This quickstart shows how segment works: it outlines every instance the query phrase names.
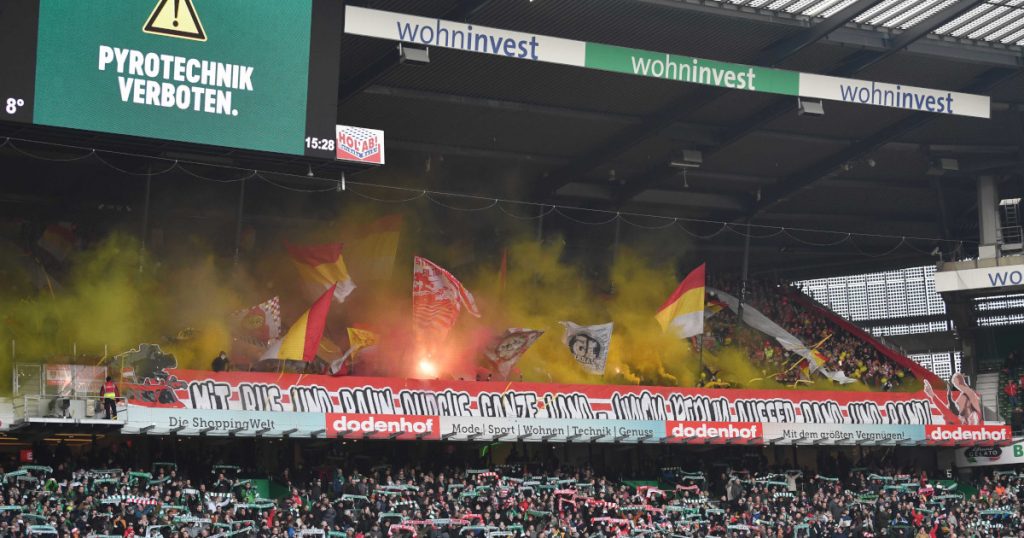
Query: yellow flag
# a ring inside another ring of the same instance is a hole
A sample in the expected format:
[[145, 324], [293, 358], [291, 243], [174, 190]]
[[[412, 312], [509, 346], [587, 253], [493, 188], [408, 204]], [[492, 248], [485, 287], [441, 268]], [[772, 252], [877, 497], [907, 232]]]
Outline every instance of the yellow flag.
[[350, 344], [350, 349], [353, 356], [358, 353], [361, 349], [372, 346], [377, 344], [379, 340], [379, 335], [369, 330], [349, 327], [347, 330]]

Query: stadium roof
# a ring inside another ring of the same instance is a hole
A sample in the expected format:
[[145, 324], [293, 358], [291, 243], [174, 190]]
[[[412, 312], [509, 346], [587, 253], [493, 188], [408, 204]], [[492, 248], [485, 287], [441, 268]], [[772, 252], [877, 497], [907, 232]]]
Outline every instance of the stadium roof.
[[[863, 3], [855, 0], [727, 0], [722, 3], [740, 8], [748, 7], [757, 12], [767, 12], [771, 16], [788, 15], [813, 19], [836, 19], [874, 29], [894, 29], [902, 31], [930, 24], [928, 32], [940, 37], [1018, 46], [1024, 43], [1024, 13], [1021, 0], [972, 2], [961, 2], [957, 0], [886, 0]], [[947, 19], [944, 23], [935, 19], [937, 26], [931, 22], [933, 17], [947, 9], [956, 10], [959, 15]], [[844, 19], [844, 9], [860, 9], [859, 3], [868, 6], [850, 19]]]
[[[941, 116], [826, 101], [824, 117], [800, 116], [795, 98], [733, 91], [432, 48], [429, 66], [385, 62], [394, 44], [364, 37], [344, 36], [343, 51], [358, 54], [343, 66], [342, 122], [384, 127], [392, 148], [409, 155], [438, 154], [476, 162], [491, 173], [435, 175], [432, 186], [481, 194], [516, 193], [508, 178], [527, 187], [521, 196], [610, 209], [741, 222], [748, 216], [765, 225], [977, 240], [974, 179], [980, 174], [1014, 175], [1020, 163], [1021, 48], [1011, 39], [1024, 20], [1014, 2], [887, 0], [646, 0], [579, 2], [560, 0], [436, 3], [375, 1], [368, 7], [472, 22], [481, 25], [727, 61], [991, 95], [994, 102], [992, 120]], [[781, 270], [816, 259], [836, 268], [865, 256], [842, 255], [799, 245], [754, 241], [762, 257], [774, 246], [787, 250], [767, 264]], [[701, 149], [704, 163], [684, 173], [668, 164], [681, 149]], [[893, 240], [863, 241], [860, 249], [867, 253], [885, 252]], [[955, 158], [960, 169], [936, 175], [939, 158]], [[1008, 27], [1003, 32], [980, 20], [990, 13]], [[893, 263], [910, 264], [906, 250]], [[1004, 188], [1019, 193], [1020, 180]], [[929, 256], [910, 253], [918, 261], [928, 262]], [[807, 242], [830, 242], [820, 234]]]
[[[1021, 196], [1022, 148], [1024, 0], [589, 0], [471, 0], [453, 1], [376, 0], [362, 3], [368, 7], [579, 40], [806, 72], [988, 95], [992, 96], [992, 118], [985, 120], [825, 101], [825, 116], [798, 115], [796, 98], [736, 91], [432, 47], [429, 65], [402, 64], [393, 42], [350, 35], [343, 36], [338, 122], [385, 130], [389, 165], [360, 174], [363, 181], [601, 209], [734, 223], [733, 229], [705, 241], [688, 237], [723, 266], [736, 266], [743, 241], [741, 223], [786, 227], [791, 233], [752, 229], [752, 269], [802, 277], [932, 262], [935, 241], [863, 237], [827, 248], [845, 236], [799, 231], [809, 229], [977, 241], [976, 178], [983, 173], [1001, 178], [1004, 196]], [[684, 149], [701, 150], [704, 163], [685, 172], [669, 164]], [[666, 221], [632, 218], [636, 234]], [[712, 235], [717, 225], [690, 223], [692, 235]], [[954, 159], [957, 170], [943, 169], [940, 159]], [[306, 168], [291, 159], [279, 165]]]

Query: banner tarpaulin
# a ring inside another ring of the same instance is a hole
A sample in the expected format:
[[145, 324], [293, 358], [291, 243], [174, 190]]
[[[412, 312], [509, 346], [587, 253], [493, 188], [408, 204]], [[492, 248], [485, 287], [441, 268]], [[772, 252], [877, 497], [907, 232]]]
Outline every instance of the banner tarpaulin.
[[138, 431], [149, 425], [152, 434], [165, 434], [173, 430], [185, 435], [255, 435], [279, 435], [284, 431], [338, 435], [409, 439], [493, 440], [631, 442], [733, 442], [803, 444], [893, 444], [915, 442], [952, 446], [1004, 444], [1010, 439], [1008, 426], [960, 424], [957, 416], [943, 412], [923, 393], [719, 389], [598, 385], [566, 385], [541, 383], [452, 381], [239, 372], [207, 372], [168, 368], [155, 377], [122, 386], [129, 405], [126, 432]]

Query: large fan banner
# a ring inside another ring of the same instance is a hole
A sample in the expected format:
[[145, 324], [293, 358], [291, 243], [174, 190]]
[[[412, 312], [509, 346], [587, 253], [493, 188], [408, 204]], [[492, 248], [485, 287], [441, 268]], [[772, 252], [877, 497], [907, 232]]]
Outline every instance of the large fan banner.
[[[128, 399], [128, 425], [155, 428], [154, 435], [170, 429], [183, 434], [218, 432], [226, 426], [231, 434], [278, 432], [288, 429], [317, 434], [347, 435], [360, 432], [390, 432], [425, 439], [480, 440], [577, 440], [582, 439], [625, 442], [688, 441], [707, 439], [804, 444], [846, 444], [924, 442], [952, 443], [963, 442], [999, 443], [1010, 439], [1008, 428], [968, 423], [933, 394], [719, 389], [424, 380], [236, 372], [219, 373], [169, 369], [121, 389]], [[417, 432], [401, 426], [416, 423]], [[432, 425], [428, 435], [424, 429], [428, 419]]]

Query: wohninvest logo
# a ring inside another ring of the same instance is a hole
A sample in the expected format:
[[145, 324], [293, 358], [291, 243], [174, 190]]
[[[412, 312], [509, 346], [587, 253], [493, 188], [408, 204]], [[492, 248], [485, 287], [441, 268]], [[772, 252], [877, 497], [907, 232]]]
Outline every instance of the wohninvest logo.
[[756, 422], [705, 422], [667, 421], [667, 426], [668, 437], [692, 441], [721, 440], [754, 440], [762, 437], [761, 424]]
[[340, 434], [351, 435], [371, 435], [379, 437], [397, 434], [397, 438], [439, 439], [438, 418], [432, 416], [398, 415], [339, 414], [335, 413], [326, 415], [327, 432], [329, 436], [336, 436]]
[[972, 442], [987, 443], [1005, 442], [1011, 438], [1011, 429], [1007, 426], [965, 425], [927, 425], [925, 429], [926, 437], [929, 441], [944, 443]]

